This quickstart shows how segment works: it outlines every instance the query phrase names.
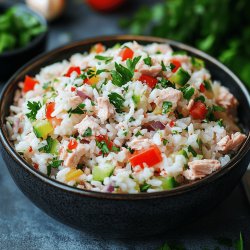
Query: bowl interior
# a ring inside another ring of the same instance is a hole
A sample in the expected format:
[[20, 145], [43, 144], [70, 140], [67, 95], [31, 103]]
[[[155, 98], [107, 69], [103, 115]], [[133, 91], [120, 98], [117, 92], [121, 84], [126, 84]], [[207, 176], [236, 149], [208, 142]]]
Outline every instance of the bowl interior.
[[[26, 75], [35, 75], [39, 72], [41, 68], [53, 63], [61, 61], [68, 58], [75, 53], [83, 53], [89, 51], [90, 49], [95, 43], [100, 42], [104, 44], [105, 46], [110, 47], [118, 43], [125, 43], [123, 42], [134, 40], [142, 44], [146, 44], [154, 42], [163, 43], [167, 43], [175, 50], [183, 50], [187, 51], [189, 55], [200, 58], [205, 61], [206, 66], [210, 72], [213, 79], [219, 81], [230, 90], [239, 101], [239, 112], [238, 114], [241, 126], [245, 133], [249, 136], [244, 144], [246, 153], [249, 148], [250, 140], [249, 132], [250, 128], [250, 116], [246, 114], [250, 113], [250, 98], [246, 89], [236, 76], [229, 70], [227, 68], [211, 57], [202, 52], [180, 43], [160, 38], [127, 36], [115, 36], [113, 37], [104, 37], [76, 42], [47, 53], [36, 58], [27, 64], [16, 73], [9, 81], [3, 91], [0, 102], [0, 116], [2, 138], [6, 141], [8, 145], [12, 145], [8, 138], [7, 132], [5, 126], [5, 117], [9, 115], [9, 108], [12, 104], [15, 91], [18, 87], [18, 82], [22, 81]], [[197, 182], [201, 182], [218, 174], [222, 169]], [[193, 185], [192, 183], [176, 188], [177, 189], [181, 189]], [[164, 191], [166, 192], [171, 192], [172, 191]], [[13, 147], [11, 151], [14, 151]], [[42, 175], [44, 174], [38, 173]]]

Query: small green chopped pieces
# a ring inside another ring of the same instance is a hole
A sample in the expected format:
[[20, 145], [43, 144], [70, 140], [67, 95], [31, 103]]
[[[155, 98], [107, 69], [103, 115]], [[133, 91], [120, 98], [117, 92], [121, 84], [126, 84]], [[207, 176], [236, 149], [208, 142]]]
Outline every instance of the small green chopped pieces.
[[73, 114], [83, 114], [87, 111], [85, 109], [84, 111], [85, 104], [81, 103], [83, 104], [79, 104], [75, 109], [72, 109], [72, 108], [68, 110], [69, 116], [71, 116]]
[[144, 63], [149, 66], [152, 66], [152, 61], [151, 57], [148, 56], [147, 58], [143, 59]]
[[188, 150], [195, 158], [197, 155], [197, 153], [196, 152], [191, 145], [188, 146]]
[[164, 101], [162, 107], [162, 114], [166, 114], [171, 111], [172, 106], [172, 102], [166, 101]]
[[37, 102], [33, 101], [35, 102], [32, 102], [28, 101], [27, 106], [27, 108], [31, 111], [25, 115], [31, 120], [36, 120], [36, 116], [39, 109], [40, 110], [42, 106], [42, 105], [39, 101]]
[[50, 176], [51, 174], [52, 167], [53, 168], [58, 168], [63, 162], [63, 160], [58, 160], [58, 158], [53, 158], [49, 165], [47, 165], [47, 175]]
[[116, 112], [120, 113], [124, 110], [123, 109], [125, 100], [120, 94], [113, 92], [108, 95], [110, 103], [113, 104], [116, 110]]
[[97, 55], [96, 54], [95, 59], [103, 61], [105, 61], [105, 64], [107, 64], [114, 59], [112, 58], [114, 57], [100, 56], [102, 55]]
[[145, 183], [141, 185], [140, 186], [140, 192], [146, 192], [150, 187], [151, 189], [151, 185], [146, 183]]
[[92, 130], [89, 126], [85, 131], [83, 135], [83, 137], [88, 137], [92, 136]]

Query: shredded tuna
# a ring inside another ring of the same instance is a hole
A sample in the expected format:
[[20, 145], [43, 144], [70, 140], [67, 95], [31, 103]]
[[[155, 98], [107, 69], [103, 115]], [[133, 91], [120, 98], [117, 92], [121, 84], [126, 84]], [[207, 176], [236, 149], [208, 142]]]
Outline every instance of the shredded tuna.
[[150, 147], [153, 143], [153, 142], [146, 138], [146, 139], [139, 138], [141, 139], [136, 138], [131, 141], [127, 143], [130, 148], [136, 150], [141, 150], [141, 149]]
[[60, 159], [64, 161], [64, 165], [67, 167], [74, 168], [76, 168], [81, 158], [86, 152], [86, 150], [85, 145], [81, 144], [78, 144], [77, 148], [72, 151], [71, 153], [69, 152], [64, 148], [62, 148], [62, 149], [59, 156], [60, 156]]
[[191, 162], [188, 163], [189, 169], [184, 171], [183, 174], [186, 179], [191, 180], [201, 179], [202, 178], [221, 168], [220, 162], [218, 160], [214, 160], [204, 159], [202, 160], [195, 160]]
[[221, 87], [220, 90], [220, 92], [217, 98], [216, 97], [216, 102], [227, 110], [229, 111], [233, 109], [236, 109], [238, 105], [238, 102], [236, 98], [229, 92], [227, 88], [223, 87]]
[[97, 100], [97, 108], [96, 106], [97, 115], [100, 119], [102, 123], [103, 123], [114, 114], [115, 111], [113, 106], [110, 103], [108, 98], [106, 97], [98, 97]]
[[82, 100], [80, 96], [73, 96], [75, 97], [71, 97], [69, 100], [69, 105], [74, 108], [77, 107], [81, 102], [82, 104]]
[[164, 101], [168, 101], [172, 103], [172, 109], [174, 110], [177, 106], [177, 105], [180, 100], [182, 96], [182, 92], [178, 90], [174, 89], [170, 87], [167, 88], [162, 90], [159, 89], [157, 93], [157, 96], [155, 100], [155, 104], [160, 107], [162, 107]]
[[92, 131], [92, 135], [98, 135], [100, 134], [100, 130], [101, 128], [99, 124], [97, 122], [95, 118], [90, 116], [86, 116], [80, 123], [74, 126], [74, 128], [78, 130], [78, 133], [82, 135], [89, 127]]
[[224, 137], [217, 143], [217, 147], [218, 151], [223, 152], [221, 153], [226, 153], [232, 151], [236, 151], [244, 141], [246, 139], [246, 135], [243, 134], [239, 132], [236, 132], [230, 136], [228, 135]]

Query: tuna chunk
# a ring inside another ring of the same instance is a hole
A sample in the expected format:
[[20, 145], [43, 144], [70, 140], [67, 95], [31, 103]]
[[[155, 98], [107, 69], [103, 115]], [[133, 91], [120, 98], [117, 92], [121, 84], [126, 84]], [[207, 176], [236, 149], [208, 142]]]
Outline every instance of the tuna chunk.
[[217, 98], [216, 97], [216, 102], [227, 110], [229, 111], [234, 110], [236, 109], [238, 105], [238, 101], [237, 100], [225, 87], [221, 87], [220, 90], [220, 92]]
[[78, 132], [80, 135], [84, 134], [84, 133], [89, 127], [92, 131], [92, 135], [98, 135], [101, 133], [99, 132], [101, 128], [99, 124], [97, 123], [97, 119], [94, 119], [96, 118], [90, 116], [86, 116], [80, 123], [74, 126], [78, 131]]
[[177, 106], [177, 105], [180, 100], [182, 96], [182, 92], [178, 90], [174, 89], [170, 87], [167, 88], [162, 90], [158, 89], [155, 90], [156, 97], [154, 101], [154, 102], [157, 106], [162, 107], [164, 101], [168, 101], [172, 103], [172, 109], [174, 110]]
[[226, 153], [232, 151], [236, 151], [244, 141], [246, 139], [246, 135], [243, 134], [239, 132], [236, 132], [230, 136], [228, 135], [224, 137], [217, 143], [217, 147], [218, 151], [223, 152], [221, 153]]
[[78, 105], [82, 103], [82, 100], [80, 96], [75, 96], [70, 98], [69, 99], [69, 104], [72, 108], [76, 108]]
[[60, 150], [60, 155], [59, 155], [61, 160], [64, 160], [64, 164], [66, 167], [75, 168], [76, 168], [82, 156], [85, 155], [86, 151], [85, 145], [81, 144], [78, 144], [77, 148], [72, 151], [72, 153], [70, 153], [63, 147], [61, 151]]
[[130, 148], [135, 150], [139, 150], [150, 147], [153, 143], [153, 142], [146, 138], [144, 139], [141, 138], [139, 139], [136, 138], [131, 141], [126, 144], [130, 147]]
[[152, 58], [152, 66], [147, 65], [143, 60], [138, 63], [137, 68], [138, 72], [142, 73], [140, 74], [148, 75], [154, 77], [156, 77], [161, 71], [162, 70], [161, 65], [154, 60]]
[[114, 108], [110, 103], [108, 98], [106, 97], [98, 97], [97, 100], [97, 108], [96, 106], [97, 115], [100, 119], [103, 124], [109, 117], [111, 117], [114, 113]]
[[191, 180], [201, 179], [202, 178], [221, 168], [220, 162], [218, 160], [214, 160], [204, 159], [202, 160], [195, 160], [191, 162], [188, 163], [189, 169], [184, 171], [183, 174], [186, 179]]

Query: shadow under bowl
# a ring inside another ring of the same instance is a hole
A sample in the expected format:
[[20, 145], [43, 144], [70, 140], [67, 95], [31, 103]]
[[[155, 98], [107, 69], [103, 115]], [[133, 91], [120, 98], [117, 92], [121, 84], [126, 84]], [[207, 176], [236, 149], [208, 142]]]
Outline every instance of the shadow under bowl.
[[24, 4], [18, 4], [0, 3], [0, 14], [5, 12], [8, 9], [15, 6], [19, 8], [24, 12], [34, 16], [38, 19], [40, 23], [46, 27], [46, 31], [33, 38], [26, 46], [1, 53], [0, 54], [0, 81], [6, 80], [15, 72], [26, 63], [38, 55], [45, 51], [47, 43], [48, 26], [46, 19], [39, 14], [32, 10]]
[[[102, 37], [76, 42], [44, 54], [31, 61], [16, 73], [8, 82], [2, 93], [0, 103], [0, 140], [2, 144], [1, 150], [5, 162], [12, 177], [17, 185], [30, 200], [49, 215], [61, 222], [88, 233], [101, 235], [107, 237], [114, 238], [135, 237], [158, 234], [187, 223], [204, 215], [216, 206], [228, 195], [239, 182], [246, 169], [250, 159], [249, 149], [250, 145], [249, 131], [250, 127], [250, 100], [247, 90], [236, 76], [228, 69], [216, 60], [202, 52], [180, 43], [165, 39], [152, 37], [126, 36], [118, 36]], [[187, 51], [189, 55], [195, 56], [204, 60], [214, 79], [221, 81], [236, 97], [239, 101], [239, 116], [240, 122], [247, 136], [246, 140], [239, 151], [225, 167], [203, 179], [199, 181], [178, 187], [172, 190], [152, 193], [130, 194], [111, 194], [77, 189], [51, 179], [36, 170], [31, 166], [15, 151], [6, 131], [5, 122], [5, 117], [9, 115], [9, 107], [12, 103], [14, 93], [17, 88], [17, 83], [23, 79], [26, 74], [33, 75], [39, 72], [40, 68], [70, 57], [74, 53], [81, 53], [89, 50], [93, 44], [100, 42], [109, 47], [117, 43], [121, 43], [134, 40], [142, 44], [146, 44], [154, 42], [170, 44], [174, 50], [182, 50]]]

